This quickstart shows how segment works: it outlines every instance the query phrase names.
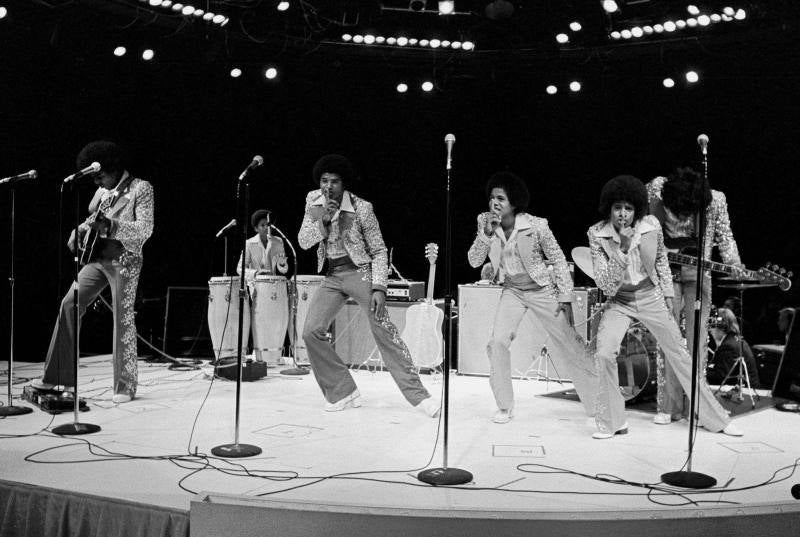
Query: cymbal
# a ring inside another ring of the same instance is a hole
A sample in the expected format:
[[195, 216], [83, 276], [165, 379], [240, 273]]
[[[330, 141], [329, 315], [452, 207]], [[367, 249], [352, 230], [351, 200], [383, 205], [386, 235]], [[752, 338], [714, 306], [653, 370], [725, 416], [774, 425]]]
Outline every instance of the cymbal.
[[771, 283], [757, 283], [741, 282], [739, 283], [718, 285], [719, 288], [723, 288], [743, 290], [750, 289], [759, 288], [774, 287], [778, 285]]
[[588, 276], [594, 281], [594, 275], [593, 264], [591, 256], [591, 252], [590, 247], [580, 246], [572, 249], [571, 256], [575, 264]]

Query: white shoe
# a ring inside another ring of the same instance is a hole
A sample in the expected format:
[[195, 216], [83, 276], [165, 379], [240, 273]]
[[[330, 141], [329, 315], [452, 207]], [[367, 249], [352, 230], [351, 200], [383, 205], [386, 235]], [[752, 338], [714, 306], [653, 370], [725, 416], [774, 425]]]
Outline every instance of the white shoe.
[[613, 437], [616, 435], [623, 435], [628, 433], [628, 427], [627, 422], [621, 427], [613, 432], [608, 432], [598, 431], [592, 434], [592, 439], [608, 439]]
[[508, 409], [499, 409], [494, 415], [492, 419], [493, 423], [503, 424], [508, 423], [513, 417], [513, 407]]
[[672, 418], [671, 414], [658, 412], [653, 419], [654, 424], [665, 425], [672, 423]]
[[325, 412], [335, 412], [344, 410], [348, 406], [355, 408], [361, 407], [361, 402], [357, 400], [360, 396], [359, 392], [356, 388], [352, 393], [345, 397], [334, 403], [326, 402], [324, 408]]
[[434, 400], [434, 398], [429, 396], [428, 398], [422, 400], [416, 407], [430, 417], [436, 417], [439, 415], [441, 404], [439, 401]]
[[731, 422], [720, 432], [727, 435], [736, 437], [740, 437], [744, 435], [743, 431], [737, 427]]
[[114, 394], [112, 398], [112, 402], [117, 404], [126, 403], [132, 400], [131, 396], [127, 394]]
[[35, 388], [39, 390], [54, 390], [56, 386], [54, 384], [43, 382], [43, 379], [34, 379], [30, 385]]

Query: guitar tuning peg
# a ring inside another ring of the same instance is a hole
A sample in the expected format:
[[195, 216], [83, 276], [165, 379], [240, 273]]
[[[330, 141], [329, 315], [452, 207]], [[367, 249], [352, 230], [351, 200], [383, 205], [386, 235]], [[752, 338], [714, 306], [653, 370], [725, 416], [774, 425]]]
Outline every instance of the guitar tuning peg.
[[773, 272], [778, 270], [779, 268], [780, 267], [776, 264], [772, 265], [771, 269]]
[[769, 269], [769, 267], [771, 264], [771, 262], [769, 261], [767, 261], [764, 266], [764, 268]]
[[788, 271], [786, 274], [787, 279], [788, 278], [792, 278], [793, 277], [793, 273], [792, 271]]
[[785, 268], [781, 267], [778, 272], [782, 275], [785, 275], [787, 271], [786, 270]]

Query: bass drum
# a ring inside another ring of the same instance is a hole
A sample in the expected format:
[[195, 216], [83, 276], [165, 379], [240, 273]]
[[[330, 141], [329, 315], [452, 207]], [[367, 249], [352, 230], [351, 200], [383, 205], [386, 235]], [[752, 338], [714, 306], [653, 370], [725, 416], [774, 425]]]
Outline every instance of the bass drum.
[[[214, 353], [217, 360], [227, 357], [236, 356], [238, 351], [237, 335], [238, 331], [239, 307], [238, 293], [240, 286], [240, 281], [238, 277], [212, 277], [208, 283], [209, 287], [208, 322]], [[251, 321], [249, 300], [245, 297], [244, 304], [242, 350], [246, 350], [250, 332], [250, 321]]]
[[657, 362], [661, 351], [654, 336], [639, 322], [631, 325], [623, 339], [617, 359], [620, 391], [627, 405], [654, 399], [657, 395]]

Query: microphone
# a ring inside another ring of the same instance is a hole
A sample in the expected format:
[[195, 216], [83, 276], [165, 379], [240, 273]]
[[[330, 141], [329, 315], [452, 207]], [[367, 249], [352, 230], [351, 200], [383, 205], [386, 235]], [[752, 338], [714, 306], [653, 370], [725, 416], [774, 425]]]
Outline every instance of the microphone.
[[63, 181], [63, 183], [66, 184], [81, 178], [87, 175], [97, 173], [101, 171], [101, 165], [97, 162], [92, 162], [90, 165], [67, 177]]
[[244, 179], [250, 172], [256, 168], [260, 167], [263, 163], [263, 157], [259, 155], [255, 155], [250, 163], [244, 171], [240, 174], [239, 179], [240, 181]]
[[222, 228], [221, 228], [215, 236], [215, 238], [219, 238], [221, 236], [227, 231], [237, 225], [237, 220], [234, 218], [227, 224]]
[[36, 170], [30, 170], [30, 171], [20, 174], [0, 179], [0, 185], [10, 183], [15, 183], [19, 181], [37, 179], [38, 175]]
[[705, 134], [700, 134], [697, 138], [697, 143], [699, 144], [701, 151], [702, 154], [705, 155], [707, 154], [707, 148], [709, 141], [709, 137]]
[[452, 167], [452, 159], [451, 155], [453, 146], [456, 140], [455, 136], [452, 134], [447, 134], [444, 140], [447, 148], [447, 152], [446, 169], [451, 171]]

